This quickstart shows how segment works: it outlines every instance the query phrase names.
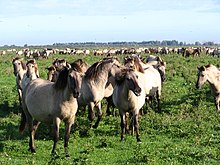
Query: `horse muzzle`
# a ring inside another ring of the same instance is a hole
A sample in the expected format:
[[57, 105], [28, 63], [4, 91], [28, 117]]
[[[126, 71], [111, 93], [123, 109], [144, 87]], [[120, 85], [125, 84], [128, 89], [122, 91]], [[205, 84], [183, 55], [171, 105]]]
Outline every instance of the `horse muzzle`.
[[76, 90], [73, 94], [74, 99], [75, 98], [78, 98], [79, 96], [79, 92], [77, 91]]
[[201, 87], [197, 82], [196, 85], [196, 89], [201, 89]]
[[134, 91], [134, 93], [136, 96], [140, 96], [141, 95], [141, 91], [142, 91], [140, 87], [138, 89], [137, 87]]

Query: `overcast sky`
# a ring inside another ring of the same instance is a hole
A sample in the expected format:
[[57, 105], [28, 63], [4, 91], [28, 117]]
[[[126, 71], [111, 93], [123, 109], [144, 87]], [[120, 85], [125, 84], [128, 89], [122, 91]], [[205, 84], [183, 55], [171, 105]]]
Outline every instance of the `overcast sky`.
[[102, 42], [125, 41], [137, 41], [137, 42], [153, 40], [176, 40], [188, 43], [193, 43], [197, 41], [202, 43], [209, 41], [220, 43], [220, 0], [133, 0], [0, 0], [0, 45], [19, 45], [23, 46], [24, 44], [33, 45], [40, 45], [58, 43], [83, 42]]

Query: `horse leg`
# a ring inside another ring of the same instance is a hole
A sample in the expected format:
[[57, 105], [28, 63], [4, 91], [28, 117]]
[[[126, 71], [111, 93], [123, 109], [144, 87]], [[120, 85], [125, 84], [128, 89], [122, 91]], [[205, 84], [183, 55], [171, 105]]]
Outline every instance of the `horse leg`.
[[134, 120], [133, 118], [134, 122], [134, 128], [136, 132], [136, 136], [137, 142], [141, 142], [140, 137], [139, 130], [138, 117], [138, 113], [134, 112], [133, 116]]
[[124, 141], [125, 127], [125, 116], [124, 112], [120, 112], [121, 122], [121, 141]]
[[94, 110], [93, 112], [94, 107], [94, 103], [92, 102], [91, 101], [88, 105], [88, 117], [90, 121], [90, 128], [92, 128], [92, 123], [95, 117]]
[[66, 126], [65, 127], [65, 131], [64, 144], [64, 148], [66, 156], [67, 157], [69, 157], [68, 146], [68, 144], [70, 136], [71, 127], [74, 122], [75, 118], [75, 116], [73, 116], [70, 121], [72, 121], [65, 124]]
[[52, 152], [53, 156], [55, 153], [55, 152], [58, 140], [59, 140], [59, 128], [60, 122], [61, 122], [59, 118], [56, 117], [53, 122], [53, 127], [54, 125], [53, 132], [54, 130], [53, 134], [53, 138], [54, 142]]
[[219, 104], [220, 100], [220, 94], [218, 94], [215, 98], [215, 103], [217, 111], [218, 112], [220, 112], [220, 108]]
[[101, 122], [102, 117], [101, 104], [101, 102], [100, 102], [96, 105], [95, 106], [95, 107], [98, 111], [98, 118], [94, 126], [93, 127], [93, 128], [97, 128], [99, 124], [100, 120]]
[[28, 121], [29, 135], [29, 139], [30, 137], [29, 142], [29, 151], [31, 151], [31, 153], [36, 153], [34, 140], [35, 130], [33, 122], [33, 120], [30, 116], [26, 119], [28, 120], [27, 123]]
[[21, 89], [18, 89], [19, 101], [21, 107], [22, 105], [22, 93]]
[[126, 112], [125, 115], [125, 133], [128, 134], [129, 134], [129, 112]]
[[110, 116], [111, 114], [110, 110], [111, 102], [110, 98], [111, 99], [110, 97], [112, 96], [106, 98], [107, 103], [107, 107], [106, 112], [107, 116]]
[[160, 93], [159, 89], [156, 93], [157, 104], [158, 108], [157, 106], [157, 110], [160, 114], [161, 111], [160, 100]]

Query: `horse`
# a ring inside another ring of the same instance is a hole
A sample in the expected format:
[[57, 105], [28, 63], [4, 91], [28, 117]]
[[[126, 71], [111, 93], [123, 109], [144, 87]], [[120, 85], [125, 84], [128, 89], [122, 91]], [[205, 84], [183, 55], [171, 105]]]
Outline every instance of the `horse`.
[[35, 148], [34, 139], [35, 133], [41, 121], [49, 124], [53, 124], [53, 139], [54, 143], [53, 145], [52, 154], [55, 154], [57, 143], [59, 139], [59, 128], [61, 121], [65, 121], [65, 126], [64, 147], [66, 156], [69, 156], [68, 149], [68, 142], [69, 140], [71, 127], [74, 123], [75, 117], [78, 107], [77, 98], [79, 95], [80, 90], [81, 80], [80, 74], [72, 69], [65, 67], [60, 73], [56, 82], [52, 82], [40, 78], [33, 80], [24, 88], [23, 93], [22, 101], [23, 111], [21, 120], [19, 130], [22, 134], [25, 128], [26, 123], [29, 128], [29, 148], [32, 153], [36, 152]]
[[52, 81], [50, 82], [55, 82], [57, 79], [59, 73], [56, 69], [56, 67], [52, 65], [53, 66], [50, 66], [46, 68], [48, 71], [47, 76], [47, 80]]
[[188, 57], [191, 55], [194, 57], [196, 56], [200, 56], [201, 52], [201, 48], [184, 48], [184, 51], [183, 56]]
[[56, 58], [52, 63], [52, 66], [50, 66], [46, 68], [48, 71], [47, 76], [47, 80], [52, 81], [50, 82], [55, 82], [58, 77], [59, 72], [65, 67], [69, 67], [69, 68], [71, 67], [70, 64], [69, 65], [65, 59], [60, 59]]
[[126, 112], [130, 112], [133, 113], [133, 128], [135, 128], [137, 142], [141, 142], [139, 131], [139, 127], [138, 120], [139, 111], [143, 106], [145, 102], [145, 93], [143, 89], [144, 88], [141, 80], [137, 73], [134, 69], [126, 68], [128, 69], [123, 69], [120, 73], [115, 76], [116, 84], [114, 88], [113, 95], [112, 94], [113, 101], [115, 105], [119, 110], [121, 121], [121, 138], [122, 142], [124, 140], [124, 136], [125, 130], [126, 128], [126, 132], [128, 132], [127, 123], [126, 123], [128, 115], [126, 115]]
[[160, 101], [161, 94], [162, 84], [161, 76], [158, 70], [153, 67], [153, 66], [143, 62], [136, 56], [132, 56], [129, 58], [125, 58], [124, 62], [124, 66], [133, 68], [134, 67], [137, 72], [138, 70], [138, 75], [143, 78], [141, 78], [144, 84], [144, 89], [147, 101], [148, 100], [154, 98], [156, 94], [157, 106], [157, 111], [160, 112], [161, 112]]
[[[120, 71], [121, 64], [117, 58], [110, 58], [108, 59], [104, 59], [97, 62], [96, 62], [88, 68], [82, 80], [81, 92], [80, 96], [78, 100], [79, 106], [83, 106], [88, 105], [88, 110], [89, 112], [88, 117], [90, 121], [90, 128], [97, 128], [102, 117], [101, 104], [102, 99], [105, 97], [106, 91], [106, 85], [108, 85], [109, 81], [109, 77], [113, 76], [114, 77], [116, 73]], [[95, 117], [94, 110], [95, 109], [97, 109], [98, 113], [98, 118], [94, 126], [93, 124], [92, 124]]]
[[166, 78], [165, 74], [166, 66], [166, 62], [163, 60], [158, 56], [155, 56], [151, 55], [147, 57], [146, 60], [146, 64], [148, 64], [152, 66], [156, 69], [157, 69], [161, 76], [162, 83], [164, 82]]
[[27, 67], [27, 71], [22, 80], [21, 84], [21, 88], [24, 89], [27, 84], [32, 80], [37, 79], [35, 78], [39, 78], [39, 75], [38, 66], [35, 60], [29, 60], [28, 62], [27, 60], [26, 67]]
[[14, 57], [12, 61], [13, 67], [14, 72], [13, 70], [13, 72], [16, 78], [16, 85], [18, 93], [20, 106], [22, 103], [22, 81], [27, 71], [27, 68], [25, 62], [23, 62], [23, 58], [17, 57], [15, 59]]
[[215, 98], [215, 104], [217, 112], [220, 112], [220, 108], [219, 104], [220, 100], [220, 70], [215, 66], [211, 64], [208, 65], [199, 67], [198, 68], [198, 78], [196, 84], [196, 88], [199, 89], [200, 89], [205, 82], [208, 81], [209, 85], [210, 85], [211, 91], [213, 95]]

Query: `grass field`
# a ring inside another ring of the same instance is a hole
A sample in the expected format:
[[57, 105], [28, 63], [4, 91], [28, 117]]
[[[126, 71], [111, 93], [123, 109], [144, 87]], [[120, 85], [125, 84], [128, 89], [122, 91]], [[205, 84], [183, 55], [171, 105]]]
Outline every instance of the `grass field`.
[[[0, 164], [74, 164], [174, 164], [220, 164], [220, 115], [215, 111], [214, 99], [211, 93], [207, 82], [200, 91], [194, 88], [197, 78], [197, 67], [211, 63], [215, 65], [219, 65], [219, 59], [206, 56], [185, 58], [176, 54], [161, 56], [167, 62], [166, 79], [162, 91], [162, 113], [158, 113], [146, 104], [144, 107], [145, 114], [140, 117], [140, 132], [142, 143], [137, 145], [135, 136], [126, 135], [124, 143], [120, 141], [120, 118], [117, 114], [116, 109], [116, 116], [105, 116], [97, 129], [90, 130], [86, 112], [78, 111], [75, 125], [72, 130], [69, 145], [70, 158], [66, 158], [64, 152], [63, 146], [64, 124], [61, 125], [60, 136], [57, 151], [59, 155], [55, 157], [51, 156], [51, 152], [53, 143], [49, 134], [49, 129], [47, 125], [41, 124], [36, 134], [36, 154], [31, 154], [28, 150], [28, 132], [26, 129], [23, 135], [19, 134], [18, 129], [20, 118], [20, 110], [11, 61], [14, 55], [5, 55], [0, 57], [0, 136]], [[47, 73], [46, 69], [56, 57], [64, 58], [71, 62], [79, 58], [82, 58], [91, 64], [103, 57], [95, 56], [78, 57], [73, 55], [54, 55], [45, 60], [37, 60], [41, 77], [46, 78]], [[106, 108], [106, 103], [103, 101], [103, 112]], [[119, 57], [123, 60], [123, 55]], [[144, 57], [148, 55], [143, 54]]]

